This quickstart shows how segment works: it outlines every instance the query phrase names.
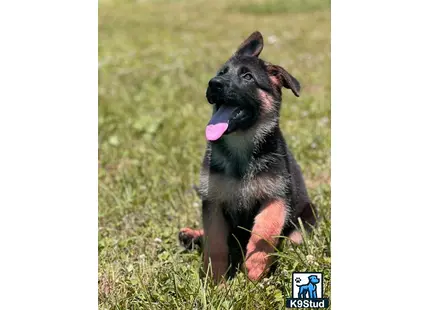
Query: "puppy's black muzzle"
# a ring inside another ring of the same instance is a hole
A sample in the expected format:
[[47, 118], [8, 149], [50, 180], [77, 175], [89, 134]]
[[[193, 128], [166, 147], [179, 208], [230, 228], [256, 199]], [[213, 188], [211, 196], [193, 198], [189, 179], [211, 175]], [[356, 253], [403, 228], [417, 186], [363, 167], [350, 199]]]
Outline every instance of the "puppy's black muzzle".
[[212, 78], [209, 82], [209, 85], [208, 85], [211, 90], [216, 91], [222, 91], [224, 87], [224, 83], [222, 79], [218, 77], [214, 77], [216, 78]]
[[218, 103], [220, 104], [224, 102], [224, 96], [225, 90], [227, 86], [227, 81], [224, 79], [220, 77], [214, 77], [209, 81], [208, 86], [206, 93], [206, 95], [207, 99], [210, 104]]

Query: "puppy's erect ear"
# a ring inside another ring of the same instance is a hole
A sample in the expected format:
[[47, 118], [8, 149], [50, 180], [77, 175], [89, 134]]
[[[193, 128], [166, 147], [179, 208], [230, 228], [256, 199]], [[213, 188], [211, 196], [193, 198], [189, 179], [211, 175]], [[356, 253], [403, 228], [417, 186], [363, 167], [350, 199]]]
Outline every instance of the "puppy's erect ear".
[[235, 55], [242, 56], [253, 56], [258, 57], [262, 50], [264, 45], [263, 38], [260, 32], [259, 31], [255, 31], [239, 46], [237, 51], [236, 51]]
[[279, 66], [269, 64], [267, 67], [267, 71], [270, 77], [275, 84], [280, 85], [280, 84], [284, 87], [288, 89], [291, 89], [295, 96], [299, 97], [300, 89], [300, 83], [290, 74], [283, 68]]

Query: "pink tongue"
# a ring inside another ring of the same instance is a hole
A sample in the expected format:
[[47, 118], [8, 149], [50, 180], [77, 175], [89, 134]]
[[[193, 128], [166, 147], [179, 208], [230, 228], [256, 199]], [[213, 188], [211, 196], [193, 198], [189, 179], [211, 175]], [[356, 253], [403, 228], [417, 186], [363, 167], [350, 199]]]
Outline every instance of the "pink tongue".
[[212, 141], [219, 139], [222, 135], [227, 129], [228, 127], [228, 123], [218, 123], [218, 124], [211, 125], [213, 124], [207, 126], [206, 129], [206, 136], [207, 140]]

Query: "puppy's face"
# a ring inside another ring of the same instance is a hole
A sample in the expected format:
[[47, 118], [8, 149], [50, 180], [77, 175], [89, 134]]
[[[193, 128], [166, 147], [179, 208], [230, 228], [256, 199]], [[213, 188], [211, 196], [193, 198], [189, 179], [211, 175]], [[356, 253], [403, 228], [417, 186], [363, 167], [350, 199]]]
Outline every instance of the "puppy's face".
[[207, 140], [212, 141], [218, 140], [224, 135], [237, 131], [245, 131], [250, 128], [262, 118], [276, 118], [279, 113], [281, 97], [281, 88], [285, 87], [291, 89], [295, 95], [299, 97], [300, 83], [283, 68], [273, 65], [258, 58], [263, 48], [263, 37], [259, 32], [255, 32], [240, 45], [237, 51], [220, 69], [215, 77], [210, 80], [206, 93], [207, 101], [214, 106], [213, 114], [206, 129]]

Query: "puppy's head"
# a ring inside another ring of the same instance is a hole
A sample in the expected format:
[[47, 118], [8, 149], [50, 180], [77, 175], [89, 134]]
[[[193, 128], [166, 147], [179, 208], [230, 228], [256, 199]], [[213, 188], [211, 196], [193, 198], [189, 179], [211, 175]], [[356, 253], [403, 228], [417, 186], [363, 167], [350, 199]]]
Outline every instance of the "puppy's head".
[[206, 129], [207, 140], [212, 141], [218, 140], [224, 135], [237, 131], [245, 131], [262, 120], [276, 119], [279, 114], [282, 87], [289, 89], [298, 97], [300, 89], [300, 83], [284, 69], [279, 66], [273, 65], [260, 59], [259, 56], [263, 48], [263, 37], [258, 31], [251, 34], [239, 47], [235, 53], [219, 70], [215, 77], [209, 81], [206, 96], [209, 103], [214, 105], [213, 114]]

